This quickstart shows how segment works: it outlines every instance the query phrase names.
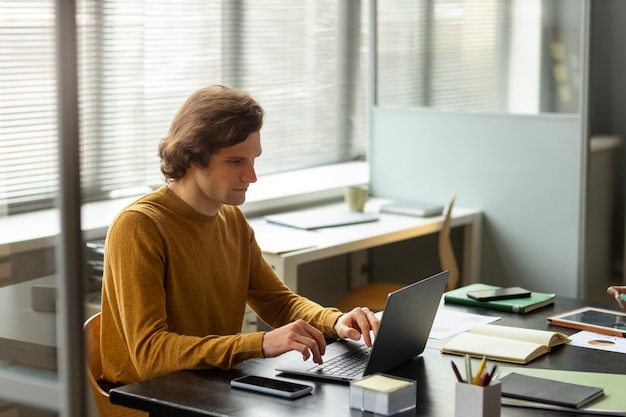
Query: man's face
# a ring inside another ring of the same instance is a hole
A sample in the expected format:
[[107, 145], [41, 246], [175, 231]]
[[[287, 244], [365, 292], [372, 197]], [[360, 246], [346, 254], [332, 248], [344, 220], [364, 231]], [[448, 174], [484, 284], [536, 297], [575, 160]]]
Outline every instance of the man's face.
[[249, 185], [257, 180], [254, 167], [255, 159], [260, 156], [262, 150], [260, 140], [260, 132], [254, 132], [249, 135], [245, 141], [231, 147], [221, 149], [211, 155], [207, 168], [193, 166], [191, 170], [199, 191], [198, 197], [203, 201], [202, 205], [206, 208], [214, 207], [217, 211], [222, 204], [239, 205], [245, 202], [245, 195]]

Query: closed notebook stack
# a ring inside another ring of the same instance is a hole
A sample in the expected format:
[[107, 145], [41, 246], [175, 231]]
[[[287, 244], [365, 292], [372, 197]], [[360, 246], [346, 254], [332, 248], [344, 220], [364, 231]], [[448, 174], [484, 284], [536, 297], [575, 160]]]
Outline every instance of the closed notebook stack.
[[500, 379], [502, 396], [567, 407], [579, 409], [604, 395], [604, 388], [578, 384], [533, 376], [513, 372]]
[[546, 293], [532, 292], [530, 297], [507, 299], [492, 301], [478, 301], [467, 296], [467, 292], [475, 291], [502, 288], [501, 287], [480, 283], [475, 283], [444, 293], [444, 299], [445, 303], [457, 304], [480, 307], [523, 314], [553, 304], [555, 299], [555, 294], [551, 293]]
[[[573, 371], [550, 369], [543, 369], [524, 367], [500, 367], [498, 374], [501, 379], [512, 373], [544, 378], [550, 380], [602, 388], [605, 394], [577, 408], [530, 400], [524, 400], [502, 395], [501, 402], [502, 406], [529, 408], [528, 415], [534, 415], [540, 413], [531, 409], [561, 410], [574, 413], [578, 415], [586, 414], [597, 415], [626, 416], [626, 397], [623, 392], [626, 385], [626, 375], [606, 373]], [[568, 417], [565, 412], [562, 417]]]
[[443, 213], [444, 206], [442, 205], [426, 202], [406, 200], [395, 200], [391, 202], [383, 205], [379, 208], [381, 213], [388, 213], [419, 217], [427, 217], [439, 215]]

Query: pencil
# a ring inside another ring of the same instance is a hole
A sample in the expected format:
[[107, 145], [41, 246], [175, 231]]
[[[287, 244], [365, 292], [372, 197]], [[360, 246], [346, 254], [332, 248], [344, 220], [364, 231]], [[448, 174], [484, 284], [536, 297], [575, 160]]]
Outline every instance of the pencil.
[[489, 385], [488, 382], [490, 380], [490, 376], [489, 372], [485, 372], [482, 377], [480, 381], [480, 386], [483, 387]]
[[472, 383], [472, 370], [470, 357], [467, 353], [465, 356], [465, 363], [467, 383]]
[[479, 365], [479, 367], [472, 381], [473, 385], [479, 385], [481, 381], [482, 375], [483, 372], [486, 364], [486, 356], [483, 356], [483, 357]]

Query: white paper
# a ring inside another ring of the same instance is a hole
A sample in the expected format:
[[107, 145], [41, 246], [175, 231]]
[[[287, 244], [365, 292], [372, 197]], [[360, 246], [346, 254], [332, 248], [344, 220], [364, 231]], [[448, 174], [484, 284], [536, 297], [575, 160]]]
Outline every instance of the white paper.
[[487, 316], [475, 314], [459, 312], [440, 307], [436, 315], [429, 337], [436, 339], [442, 339], [468, 330], [478, 324], [490, 323], [498, 320], [502, 317]]
[[621, 353], [626, 353], [626, 338], [587, 331], [581, 331], [570, 336], [571, 340], [570, 345], [588, 348]]
[[256, 222], [249, 222], [255, 231], [256, 240], [263, 252], [273, 254], [279, 254], [307, 248], [318, 246], [319, 236], [315, 231], [309, 231], [283, 226], [271, 224], [264, 221], [258, 221]]

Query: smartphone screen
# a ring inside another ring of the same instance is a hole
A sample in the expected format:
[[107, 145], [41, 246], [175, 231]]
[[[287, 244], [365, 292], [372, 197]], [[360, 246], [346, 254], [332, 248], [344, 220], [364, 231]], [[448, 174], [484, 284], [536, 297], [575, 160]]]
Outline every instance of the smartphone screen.
[[258, 376], [252, 375], [248, 375], [231, 380], [231, 386], [237, 388], [245, 389], [288, 398], [297, 398], [312, 392], [313, 387], [309, 385]]
[[503, 288], [488, 290], [471, 291], [467, 293], [467, 296], [476, 300], [481, 301], [491, 301], [505, 299], [530, 297], [531, 292], [523, 288], [519, 287], [510, 287], [506, 288]]

